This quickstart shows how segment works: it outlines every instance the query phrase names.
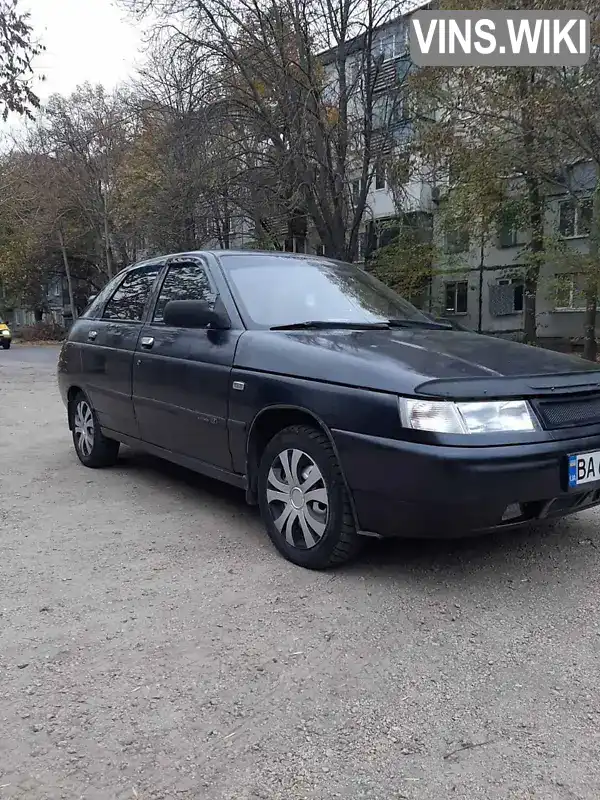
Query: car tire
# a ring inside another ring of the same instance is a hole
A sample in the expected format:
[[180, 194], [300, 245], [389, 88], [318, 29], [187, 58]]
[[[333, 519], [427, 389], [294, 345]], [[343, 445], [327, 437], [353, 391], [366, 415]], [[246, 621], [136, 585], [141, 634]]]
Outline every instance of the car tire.
[[323, 432], [310, 426], [294, 425], [276, 434], [266, 447], [260, 462], [258, 478], [258, 497], [261, 514], [269, 536], [277, 549], [290, 561], [308, 569], [321, 570], [339, 565], [353, 558], [360, 550], [362, 539], [357, 533], [348, 493], [336, 455], [328, 438]]
[[79, 392], [72, 401], [70, 409], [73, 441], [76, 453], [81, 463], [90, 468], [99, 468], [112, 466], [117, 462], [120, 443], [104, 436], [99, 426], [96, 414], [89, 400], [83, 393]]
[[11, 342], [10, 341], [4, 342], [3, 340], [2, 344], [2, 348], [6, 350], [9, 350], [11, 346]]

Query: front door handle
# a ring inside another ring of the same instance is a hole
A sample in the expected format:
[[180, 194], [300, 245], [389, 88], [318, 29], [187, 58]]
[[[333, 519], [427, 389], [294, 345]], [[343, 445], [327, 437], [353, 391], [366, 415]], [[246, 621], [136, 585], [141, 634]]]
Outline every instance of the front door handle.
[[95, 330], [90, 330], [88, 333], [88, 340], [93, 341], [96, 339], [97, 335], [97, 331]]
[[154, 338], [152, 337], [142, 337], [141, 340], [141, 346], [146, 349], [151, 349], [154, 343]]

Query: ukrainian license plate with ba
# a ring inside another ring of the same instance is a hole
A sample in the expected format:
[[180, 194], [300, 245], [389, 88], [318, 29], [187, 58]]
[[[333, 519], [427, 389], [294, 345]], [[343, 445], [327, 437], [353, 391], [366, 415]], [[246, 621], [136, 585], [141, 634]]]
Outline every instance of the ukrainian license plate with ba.
[[595, 451], [586, 453], [573, 455], [569, 455], [569, 488], [575, 488], [579, 486], [596, 482], [600, 482], [600, 451]]

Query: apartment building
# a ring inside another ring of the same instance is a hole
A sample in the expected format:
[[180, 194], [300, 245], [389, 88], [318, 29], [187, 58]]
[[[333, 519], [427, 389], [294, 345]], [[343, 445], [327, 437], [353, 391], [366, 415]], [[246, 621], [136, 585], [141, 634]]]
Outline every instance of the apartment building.
[[[456, 317], [462, 324], [475, 330], [518, 338], [523, 330], [524, 285], [523, 280], [530, 232], [525, 229], [506, 228], [492, 231], [482, 240], [477, 240], [470, 231], [442, 232], [440, 205], [447, 188], [427, 181], [425, 165], [409, 162], [408, 147], [414, 132], [413, 108], [397, 90], [411, 66], [408, 49], [409, 19], [416, 6], [410, 12], [381, 26], [373, 36], [372, 53], [378, 61], [373, 107], [373, 127], [386, 137], [367, 195], [367, 205], [359, 238], [358, 260], [367, 262], [374, 251], [390, 242], [397, 235], [399, 216], [415, 219], [422, 230], [429, 231], [439, 256], [433, 266], [433, 277], [421, 301], [426, 309], [441, 315]], [[583, 279], [573, 268], [578, 255], [587, 253], [594, 174], [589, 165], [579, 164], [573, 168], [568, 188], [549, 187], [545, 199], [544, 235], [561, 239], [566, 251], [573, 253], [573, 258], [551, 259], [541, 268], [537, 301], [538, 337], [552, 345], [576, 343], [582, 335], [584, 310]], [[292, 226], [281, 232], [280, 246], [287, 251], [322, 254], [323, 248], [316, 232], [300, 214]], [[253, 222], [237, 216], [232, 222], [227, 244], [231, 247], [252, 247], [256, 237]], [[398, 164], [405, 154], [407, 179], [400, 192], [393, 187], [386, 170], [386, 157]], [[347, 74], [352, 77], [364, 62], [361, 39], [347, 47]], [[328, 69], [335, 90], [335, 51], [322, 54], [326, 77]], [[356, 197], [361, 191], [361, 176], [350, 176], [350, 192]]]
[[[490, 232], [485, 241], [475, 241], [466, 230], [462, 235], [450, 237], [440, 231], [439, 212], [435, 215], [434, 235], [441, 251], [451, 258], [441, 259], [431, 285], [429, 304], [435, 312], [454, 316], [471, 329], [517, 338], [523, 332], [524, 278], [531, 231], [512, 227], [499, 228]], [[595, 175], [591, 164], [581, 163], [571, 168], [569, 184], [559, 189], [548, 187], [545, 197], [544, 234], [548, 242], [561, 242], [560, 252], [550, 252], [540, 271], [537, 298], [537, 333], [540, 340], [552, 345], [578, 345], [583, 335], [583, 320], [585, 309], [583, 273], [577, 271], [577, 262], [583, 263], [589, 249], [589, 236]]]

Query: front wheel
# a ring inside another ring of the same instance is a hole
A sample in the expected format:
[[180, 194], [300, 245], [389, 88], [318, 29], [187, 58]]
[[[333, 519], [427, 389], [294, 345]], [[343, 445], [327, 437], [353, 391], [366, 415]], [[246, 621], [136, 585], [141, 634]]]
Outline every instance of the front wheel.
[[311, 569], [324, 569], [346, 562], [359, 552], [361, 541], [357, 534], [349, 498], [335, 453], [327, 436], [315, 428], [297, 425], [287, 428], [276, 435], [267, 446], [261, 460], [258, 479], [259, 503], [262, 517], [270, 537], [277, 549], [289, 560], [298, 565]]
[[9, 350], [11, 346], [11, 341], [2, 341], [2, 348], [6, 350]]
[[85, 466], [92, 468], [106, 467], [114, 465], [117, 461], [120, 444], [116, 441], [105, 437], [101, 431], [96, 415], [88, 399], [83, 393], [79, 393], [75, 398], [71, 406], [73, 442], [78, 457]]

